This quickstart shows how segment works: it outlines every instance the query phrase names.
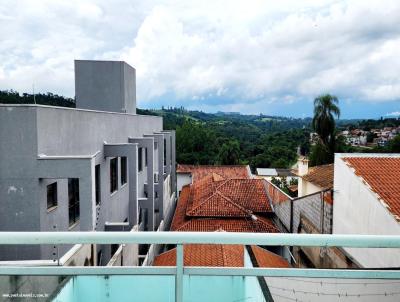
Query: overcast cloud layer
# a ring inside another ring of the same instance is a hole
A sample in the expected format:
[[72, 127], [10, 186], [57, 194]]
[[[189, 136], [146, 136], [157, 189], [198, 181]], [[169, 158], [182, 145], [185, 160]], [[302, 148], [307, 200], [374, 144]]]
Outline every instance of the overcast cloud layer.
[[398, 115], [400, 110], [400, 0], [361, 1], [248, 1], [135, 1], [129, 0], [101, 1], [9, 1], [0, 2], [0, 89], [13, 89], [23, 92], [30, 92], [34, 82], [36, 91], [51, 92], [74, 96], [73, 59], [124, 59], [137, 69], [137, 95], [140, 107], [179, 106], [214, 111], [218, 110], [302, 116], [311, 114], [311, 100], [319, 94], [328, 92], [338, 96], [346, 112], [345, 117], [388, 115]]

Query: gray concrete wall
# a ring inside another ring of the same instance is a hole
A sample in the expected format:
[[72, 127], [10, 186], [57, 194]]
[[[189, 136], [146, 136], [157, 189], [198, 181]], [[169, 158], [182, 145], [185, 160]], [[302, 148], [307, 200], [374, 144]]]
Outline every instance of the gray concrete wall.
[[[121, 144], [128, 143], [128, 137], [141, 137], [146, 134], [150, 135], [162, 132], [162, 118], [156, 117], [42, 106], [16, 105], [14, 106], [0, 106], [0, 140], [5, 143], [0, 144], [0, 200], [2, 208], [0, 212], [0, 231], [53, 231], [103, 230], [105, 222], [122, 222], [128, 217], [129, 207], [129, 192], [130, 180], [128, 175], [128, 184], [121, 185], [120, 160], [118, 158], [118, 190], [111, 195], [110, 190], [110, 157], [104, 156], [104, 144]], [[23, 259], [53, 259], [54, 246], [41, 247], [1, 246], [0, 251], [0, 260]], [[80, 189], [81, 221], [72, 228], [68, 225], [68, 200], [67, 177], [80, 177]], [[100, 164], [101, 174], [101, 204], [96, 207], [94, 201], [94, 168], [95, 164]], [[50, 211], [47, 210], [47, 185], [57, 181], [58, 207]], [[153, 171], [147, 172], [144, 166], [144, 173], [138, 175], [138, 182], [143, 184], [148, 181], [148, 175], [153, 176]], [[77, 158], [83, 158], [82, 162], [87, 161], [86, 172], [77, 172]], [[159, 197], [163, 205], [163, 177], [161, 173], [160, 182], [154, 189], [160, 191]], [[160, 169], [163, 153], [156, 151], [154, 161]], [[67, 251], [69, 247], [58, 249], [59, 255]], [[171, 174], [171, 162], [168, 169]], [[82, 226], [83, 215], [86, 217]], [[163, 151], [159, 144], [158, 148]]]
[[132, 114], [136, 114], [136, 76], [135, 69], [126, 63], [121, 61], [103, 61], [81, 60], [75, 60], [75, 95], [77, 108], [115, 112], [124, 112]]

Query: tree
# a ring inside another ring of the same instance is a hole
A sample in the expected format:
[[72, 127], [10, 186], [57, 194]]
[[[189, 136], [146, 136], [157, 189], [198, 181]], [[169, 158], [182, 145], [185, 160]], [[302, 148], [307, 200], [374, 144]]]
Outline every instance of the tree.
[[390, 141], [388, 146], [389, 152], [398, 153], [400, 153], [400, 135], [397, 135], [394, 139]]
[[337, 105], [338, 101], [337, 97], [329, 94], [318, 96], [314, 101], [314, 116], [312, 121], [312, 125], [319, 137], [319, 141], [312, 149], [310, 156], [311, 165], [318, 165], [332, 163], [334, 159], [334, 153], [336, 148], [335, 135], [335, 115], [338, 119], [340, 115], [340, 110]]
[[314, 100], [314, 115], [312, 123], [314, 129], [319, 136], [324, 145], [329, 146], [334, 138], [335, 125], [335, 121], [334, 117], [335, 115], [338, 119], [340, 115], [340, 110], [337, 105], [338, 101], [337, 97], [329, 94], [325, 94], [318, 97]]
[[219, 161], [220, 164], [225, 165], [234, 165], [239, 163], [240, 157], [240, 145], [238, 141], [234, 140], [230, 140], [222, 145], [218, 155]]

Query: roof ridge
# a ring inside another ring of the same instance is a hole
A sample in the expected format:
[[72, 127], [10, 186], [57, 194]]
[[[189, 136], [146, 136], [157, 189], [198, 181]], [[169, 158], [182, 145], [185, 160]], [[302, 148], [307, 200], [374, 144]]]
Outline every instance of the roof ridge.
[[215, 195], [218, 195], [237, 208], [242, 211], [251, 216], [252, 212], [248, 210], [236, 203], [226, 196], [219, 191], [218, 190], [215, 192], [200, 204], [194, 208], [187, 212], [187, 215], [193, 215], [196, 210], [203, 206], [213, 197], [215, 197]]
[[238, 204], [234, 201], [228, 197], [218, 190], [217, 191], [216, 193], [218, 194], [229, 202], [233, 205], [235, 206], [244, 212], [250, 215], [252, 214], [252, 211], [248, 210], [240, 205]]

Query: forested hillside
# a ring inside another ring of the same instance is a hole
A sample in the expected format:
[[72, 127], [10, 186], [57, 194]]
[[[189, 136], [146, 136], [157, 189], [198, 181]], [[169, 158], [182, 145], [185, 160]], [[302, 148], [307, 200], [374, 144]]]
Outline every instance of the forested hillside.
[[0, 91], [0, 103], [7, 104], [37, 104], [54, 106], [71, 107], [75, 107], [75, 100], [71, 98], [67, 98], [56, 94], [49, 93], [45, 94], [39, 93], [34, 95], [26, 93], [20, 94], [18, 92], [11, 90], [7, 91]]
[[[238, 113], [218, 113], [212, 114], [199, 111], [189, 111], [182, 108], [164, 108], [157, 110], [137, 109], [138, 114], [162, 116], [164, 121], [164, 129], [171, 129], [176, 130], [177, 163], [186, 164], [249, 164], [253, 170], [257, 167], [263, 167], [286, 168], [295, 163], [299, 152], [303, 154], [309, 154], [311, 148], [309, 142], [312, 118], [303, 119], [260, 115], [242, 115]], [[34, 99], [33, 94], [22, 94], [11, 90], [9, 91], [0, 91], [0, 103], [13, 104], [36, 104], [71, 107], [75, 107], [75, 100], [51, 93], [43, 94], [36, 94]], [[343, 129], [350, 129], [354, 127], [365, 128], [378, 128], [399, 125], [400, 121], [396, 119], [383, 119], [377, 120], [341, 120], [337, 121], [337, 127]], [[358, 149], [346, 145], [338, 136], [336, 152], [393, 152], [394, 148]]]
[[177, 159], [178, 163], [197, 164], [250, 164], [252, 168], [259, 167], [270, 167], [283, 168], [288, 167], [296, 161], [298, 146], [303, 154], [309, 151], [309, 138], [311, 118], [299, 119], [261, 115], [243, 115], [235, 113], [219, 113], [213, 114], [196, 111], [188, 111], [183, 108], [165, 108], [161, 110], [138, 110], [139, 114], [154, 114], [163, 116], [165, 129], [175, 129], [177, 140]]

